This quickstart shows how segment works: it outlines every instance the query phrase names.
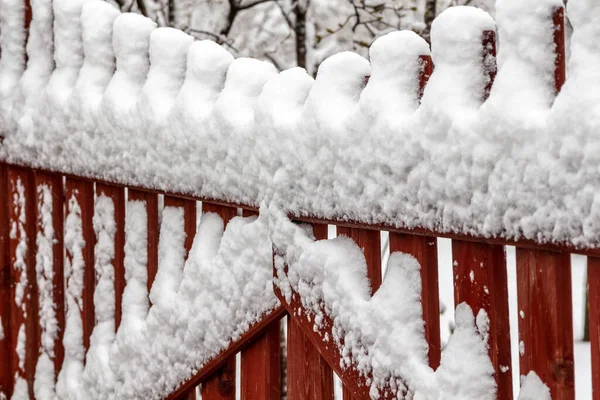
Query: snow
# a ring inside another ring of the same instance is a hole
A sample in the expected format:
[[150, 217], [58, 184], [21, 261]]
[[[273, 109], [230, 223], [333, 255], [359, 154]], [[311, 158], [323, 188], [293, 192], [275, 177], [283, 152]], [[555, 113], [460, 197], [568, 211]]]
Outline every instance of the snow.
[[85, 247], [92, 244], [86, 243], [83, 237], [82, 212], [76, 196], [73, 194], [68, 200], [64, 231], [64, 243], [66, 251], [65, 268], [65, 295], [66, 309], [65, 328], [63, 338], [63, 342], [65, 354], [63, 364], [56, 383], [56, 395], [60, 398], [66, 399], [75, 398], [74, 394], [80, 385], [84, 366], [85, 350], [83, 343], [83, 324], [81, 312], [83, 308], [82, 296], [84, 288], [84, 270], [85, 266], [83, 252]]
[[[496, 12], [499, 36], [498, 75], [488, 100], [482, 104], [491, 60], [482, 65], [481, 32], [497, 29], [494, 20], [481, 9], [457, 6], [444, 11], [432, 25], [432, 56], [436, 66], [419, 107], [417, 82], [422, 69], [419, 56], [428, 54], [427, 45], [412, 32], [396, 32], [379, 38], [371, 48], [371, 63], [354, 53], [339, 53], [321, 64], [315, 83], [298, 69], [278, 74], [269, 63], [242, 58], [235, 61], [218, 45], [192, 41], [190, 37], [173, 29], [159, 28], [147, 18], [128, 13], [116, 17], [114, 10], [96, 4], [99, 22], [84, 18], [77, 24], [76, 11], [87, 8], [74, 1], [66, 10], [57, 6], [56, 68], [39, 107], [42, 115], [54, 115], [49, 127], [56, 139], [35, 141], [26, 153], [22, 139], [9, 141], [2, 147], [2, 158], [53, 169], [198, 196], [257, 205], [278, 196], [288, 211], [332, 219], [382, 223], [398, 227], [421, 227], [450, 232], [595, 246], [598, 214], [594, 193], [597, 177], [593, 135], [597, 126], [592, 98], [584, 101], [577, 94], [597, 91], [580, 89], [596, 72], [592, 69], [598, 48], [588, 39], [595, 28], [576, 0], [572, 6], [574, 32], [569, 80], [554, 104], [551, 12], [559, 0], [514, 1], [500, 0]], [[60, 118], [66, 103], [77, 103], [73, 87], [86, 87], [76, 75], [90, 56], [95, 64], [94, 46], [85, 46], [86, 40], [65, 40], [98, 27], [107, 27], [114, 18], [113, 35], [105, 28], [94, 43], [108, 62], [112, 39], [117, 68], [97, 107], [97, 103], [113, 64], [105, 63], [88, 80], [100, 79], [89, 105], [82, 101], [80, 110], [70, 109], [72, 127]], [[48, 131], [45, 124], [36, 125], [36, 136]]]
[[56, 239], [52, 219], [53, 202], [51, 189], [48, 185], [42, 184], [37, 186], [37, 224], [40, 228], [37, 233], [36, 244], [36, 277], [39, 303], [39, 317], [41, 341], [40, 346], [40, 355], [37, 363], [34, 384], [36, 398], [43, 399], [51, 399], [55, 397], [54, 388], [55, 371], [54, 364], [54, 344], [58, 334], [58, 324], [56, 312], [56, 305], [54, 299], [54, 257], [53, 246]]
[[549, 390], [540, 379], [535, 372], [531, 371], [527, 376], [524, 376], [521, 382], [521, 390], [519, 396], [519, 400], [551, 400], [550, 392]]
[[[484, 236], [566, 243], [583, 247], [599, 246], [598, 103], [598, 5], [592, 0], [570, 0], [567, 13], [574, 26], [568, 81], [555, 100], [552, 12], [560, 0], [498, 0], [495, 21], [482, 10], [457, 6], [442, 13], [432, 27], [432, 56], [436, 68], [419, 102], [420, 57], [429, 55], [428, 45], [413, 32], [394, 32], [379, 38], [371, 47], [370, 60], [345, 51], [322, 62], [315, 81], [299, 68], [278, 73], [272, 64], [244, 57], [235, 60], [225, 49], [209, 41], [195, 42], [183, 32], [157, 26], [152, 20], [132, 13], [121, 14], [108, 4], [92, 0], [56, 0], [53, 4], [55, 40], [44, 34], [50, 23], [48, 2], [34, 1], [28, 68], [24, 74], [23, 1], [1, 1], [0, 133], [7, 138], [0, 146], [2, 160], [158, 189], [254, 205], [266, 204], [259, 219], [234, 219], [226, 229], [217, 215], [205, 214], [188, 260], [184, 262], [182, 212], [168, 207], [163, 212], [158, 278], [148, 303], [146, 211], [142, 202], [127, 202], [125, 280], [122, 323], [115, 335], [111, 286], [114, 207], [107, 198], [98, 198], [96, 271], [99, 279], [95, 300], [98, 320], [85, 370], [80, 315], [83, 245], [79, 205], [70, 198], [65, 241], [71, 259], [67, 263], [67, 319], [65, 364], [56, 388], [62, 398], [76, 398], [86, 392], [102, 397], [161, 396], [188, 376], [277, 304], [271, 292], [270, 235], [291, 269], [284, 275], [280, 257], [277, 284], [285, 294], [299, 293], [318, 330], [324, 306], [337, 323], [332, 341], [344, 339], [344, 367], [356, 360], [362, 373], [374, 372], [373, 388], [389, 383], [429, 399], [446, 390], [462, 399], [494, 393], [485, 341], [486, 315], [458, 305], [455, 333], [443, 339], [447, 346], [442, 368], [434, 373], [427, 368], [418, 300], [418, 265], [409, 256], [391, 255], [383, 287], [370, 300], [362, 254], [348, 238], [314, 243], [308, 233], [284, 220], [285, 213]], [[482, 60], [481, 33], [497, 29], [499, 36], [498, 75], [488, 100], [483, 102], [492, 60]], [[11, 239], [19, 238], [15, 267], [22, 272], [15, 301], [24, 307], [25, 264], [22, 256], [27, 248], [22, 222], [11, 225]], [[382, 321], [380, 331], [361, 325], [358, 315]], [[25, 219], [21, 185], [14, 204]], [[402, 350], [390, 345], [390, 336], [409, 343]], [[477, 370], [463, 366], [465, 359], [472, 359]], [[523, 382], [536, 390], [535, 376]], [[404, 319], [412, 321], [401, 329], [394, 324]], [[142, 375], [137, 366], [149, 365]], [[43, 355], [39, 365], [49, 364]]]
[[[109, 351], [115, 339], [115, 291], [114, 284], [115, 274], [113, 263], [115, 256], [115, 236], [116, 232], [115, 213], [115, 206], [111, 198], [102, 194], [96, 197], [94, 212], [93, 223], [96, 240], [94, 251], [95, 259], [94, 265], [96, 280], [96, 285], [94, 293], [94, 307], [96, 323], [90, 338], [90, 346], [86, 354], [85, 365], [83, 376], [85, 381], [101, 382], [104, 386], [110, 388], [115, 378], [109, 364]], [[91, 398], [97, 398], [101, 396], [100, 392], [90, 390], [87, 395]]]
[[353, 365], [365, 377], [370, 376], [370, 395], [376, 399], [382, 391], [388, 390], [395, 394], [412, 395], [416, 399], [434, 399], [441, 398], [472, 399], [495, 398], [495, 384], [492, 364], [488, 357], [487, 332], [489, 322], [485, 313], [479, 313], [476, 320], [469, 306], [462, 304], [456, 308], [456, 327], [443, 354], [440, 368], [435, 372], [426, 364], [427, 344], [424, 338], [420, 297], [421, 286], [418, 262], [411, 256], [400, 253], [391, 253], [383, 284], [371, 298], [364, 256], [359, 247], [349, 238], [342, 236], [329, 240], [315, 241], [309, 227], [295, 225], [278, 209], [272, 206], [269, 210], [271, 238], [275, 253], [275, 265], [277, 272], [274, 282], [289, 302], [293, 296], [299, 296], [309, 321], [314, 321], [314, 331], [321, 331], [325, 312], [332, 320], [333, 344], [337, 346], [342, 357], [340, 366], [343, 370]]

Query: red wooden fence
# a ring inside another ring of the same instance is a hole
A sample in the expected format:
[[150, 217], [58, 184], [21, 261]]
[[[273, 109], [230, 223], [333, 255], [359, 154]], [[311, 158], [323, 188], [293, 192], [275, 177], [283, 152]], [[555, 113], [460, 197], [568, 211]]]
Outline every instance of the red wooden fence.
[[[291, 216], [297, 220], [313, 224], [315, 238], [326, 239], [328, 224], [336, 225], [338, 234], [351, 237], [364, 250], [372, 292], [381, 285], [381, 231], [390, 232], [390, 250], [412, 254], [421, 265], [423, 315], [430, 367], [439, 367], [441, 350], [440, 337], [437, 237], [450, 237], [452, 241], [454, 288], [455, 301], [468, 303], [476, 313], [484, 309], [490, 320], [489, 351], [495, 374], [499, 399], [512, 399], [514, 381], [505, 369], [511, 365], [506, 264], [504, 245], [517, 245], [517, 271], [520, 345], [526, 350], [520, 358], [521, 375], [534, 370], [548, 386], [554, 400], [575, 398], [572, 319], [570, 252], [588, 255], [590, 331], [592, 353], [594, 400], [600, 400], [600, 251], [596, 249], [576, 249], [561, 245], [447, 234], [424, 229], [399, 229], [389, 226], [333, 221], [309, 217]], [[146, 206], [148, 230], [148, 291], [158, 270], [159, 195], [164, 194], [164, 207], [183, 207], [186, 233], [185, 248], [190, 251], [196, 229], [196, 201], [202, 201], [202, 212], [217, 212], [226, 223], [239, 214], [247, 216], [257, 213], [254, 207], [155, 191], [8, 164], [0, 163], [0, 314], [5, 336], [0, 341], [0, 391], [11, 397], [16, 378], [27, 382], [29, 394], [32, 399], [36, 363], [40, 349], [40, 328], [37, 313], [39, 305], [35, 271], [36, 235], [43, 227], [39, 224], [40, 210], [39, 189], [46, 186], [52, 195], [52, 224], [55, 234], [52, 250], [53, 274], [53, 295], [59, 329], [54, 345], [53, 361], [58, 374], [64, 357], [62, 338], [65, 324], [63, 238], [65, 216], [79, 207], [85, 246], [83, 256], [85, 267], [81, 314], [84, 330], [83, 339], [86, 349], [95, 324], [93, 294], [95, 285], [94, 258], [95, 234], [93, 228], [94, 200], [102, 195], [112, 199], [115, 209], [115, 324], [117, 330], [121, 317], [121, 300], [125, 284], [124, 253], [126, 201], [142, 201]], [[324, 344], [324, 334], [331, 336], [332, 321], [326, 317], [323, 331], [315, 332], [305, 313], [296, 313], [302, 306], [297, 295], [290, 303], [275, 289], [283, 305], [266, 316], [174, 391], [168, 399], [194, 398], [198, 384], [204, 400], [236, 399], [236, 354], [241, 353], [241, 399], [275, 399], [281, 398], [282, 376], [280, 365], [281, 319], [287, 316], [287, 396], [290, 400], [333, 399], [333, 370], [343, 381], [345, 398], [369, 399], [369, 386], [356, 369], [341, 369], [339, 349]], [[564, 13], [561, 8], [554, 13], [556, 54], [555, 87], [558, 94], [565, 80]], [[482, 57], [495, 55], [495, 32], [484, 32], [482, 39]], [[432, 60], [422, 55], [421, 94], [433, 69]], [[489, 93], [496, 71], [488, 68], [489, 80], [483, 102]], [[26, 338], [24, 354], [16, 351], [20, 336]], [[74, 256], [67, 250], [67, 261]]]

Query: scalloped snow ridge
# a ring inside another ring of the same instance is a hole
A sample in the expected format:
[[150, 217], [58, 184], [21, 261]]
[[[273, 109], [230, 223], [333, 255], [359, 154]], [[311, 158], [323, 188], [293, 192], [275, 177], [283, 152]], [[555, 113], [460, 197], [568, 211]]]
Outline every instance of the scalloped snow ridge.
[[[205, 41], [195, 42], [185, 33], [161, 27], [139, 15], [117, 13], [92, 1], [54, 1], [55, 68], [50, 78], [40, 72], [45, 88], [42, 94], [24, 90], [26, 108], [10, 114], [13, 89], [18, 83], [22, 59], [16, 50], [24, 39], [11, 29], [2, 29], [1, 114], [19, 119], [3, 121], [1, 159], [129, 184], [254, 205], [276, 201], [291, 212], [325, 218], [434, 229], [438, 231], [562, 243], [590, 247], [600, 245], [600, 137], [600, 95], [598, 31], [599, 5], [594, 0], [570, 0], [567, 13], [574, 26], [568, 79], [555, 102], [553, 86], [554, 65], [551, 15], [560, 0], [498, 0], [497, 16], [499, 39], [498, 74], [488, 100], [482, 103], [487, 80], [482, 60], [481, 33], [496, 29], [495, 20], [478, 8], [454, 7], [441, 14], [432, 27], [432, 57], [436, 67], [419, 104], [418, 79], [422, 66], [418, 56], [430, 54], [426, 43], [413, 32], [395, 32], [378, 39], [371, 48], [371, 63], [354, 53], [339, 53], [322, 63], [315, 81], [299, 68], [278, 73], [270, 63], [242, 58], [236, 60], [219, 45]], [[37, 40], [28, 50], [29, 59], [47, 58], [50, 42]], [[34, 20], [43, 25], [43, 7], [34, 8]], [[2, 8], [18, 7], [18, 0], [2, 0]], [[112, 34], [99, 34], [105, 26], [113, 25]], [[84, 10], [96, 3], [92, 19]], [[116, 54], [116, 70], [110, 53]], [[1, 20], [9, 27], [13, 19]]]

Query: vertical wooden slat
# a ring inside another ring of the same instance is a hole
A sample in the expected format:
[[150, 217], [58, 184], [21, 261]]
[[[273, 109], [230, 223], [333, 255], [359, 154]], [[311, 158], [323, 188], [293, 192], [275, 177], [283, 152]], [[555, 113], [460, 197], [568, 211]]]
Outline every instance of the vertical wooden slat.
[[553, 400], [574, 399], [574, 371], [572, 319], [571, 274], [570, 255], [566, 253], [556, 253], [546, 251], [516, 248], [519, 325], [520, 375], [526, 375], [533, 370], [549, 388]]
[[147, 284], [148, 292], [149, 294], [158, 270], [158, 242], [159, 236], [158, 213], [158, 195], [153, 193], [137, 190], [129, 189], [128, 194], [128, 199], [134, 201], [142, 201], [146, 204], [147, 220], [147, 254], [148, 258], [147, 265]]
[[421, 266], [420, 272], [422, 285], [422, 291], [421, 295], [423, 319], [425, 323], [425, 337], [429, 347], [428, 352], [429, 366], [435, 370], [439, 366], [441, 357], [439, 288], [438, 269], [437, 240], [435, 237], [402, 234], [390, 232], [390, 251], [394, 252], [398, 251], [412, 255], [418, 261]]
[[[574, 370], [572, 316], [571, 269], [570, 254], [517, 248], [517, 280], [519, 315], [520, 374], [525, 375], [530, 371], [534, 371], [550, 389], [553, 400], [574, 399]], [[552, 33], [555, 45], [555, 59], [554, 86], [555, 94], [559, 92], [566, 78], [564, 8], [560, 7], [554, 10], [552, 16], [554, 27]]]
[[[241, 383], [240, 387], [242, 400], [262, 399], [269, 400], [279, 400], [281, 395], [280, 354], [280, 326], [279, 321], [275, 321], [268, 327], [266, 332], [247, 348], [241, 352]], [[258, 212], [249, 210], [243, 210], [243, 217], [258, 215]]]
[[452, 245], [455, 304], [466, 303], [471, 307], [475, 316], [483, 309], [489, 319], [488, 341], [490, 358], [494, 367], [498, 399], [512, 399], [513, 395], [512, 387], [510, 335], [508, 305], [508, 288], [506, 263], [504, 247], [499, 245], [453, 240]]
[[[288, 316], [287, 332], [287, 395], [289, 400], [306, 400], [317, 399], [330, 400], [334, 399], [333, 371], [310, 340], [304, 333], [298, 323]], [[313, 232], [317, 240], [326, 240], [328, 236], [328, 228], [327, 224], [313, 224]]]
[[44, 186], [50, 191], [51, 197], [51, 211], [53, 232], [52, 259], [53, 272], [52, 279], [52, 300], [56, 318], [57, 328], [57, 335], [54, 341], [53, 350], [53, 358], [56, 376], [60, 370], [64, 357], [64, 348], [62, 339], [65, 327], [65, 309], [64, 286], [64, 234], [63, 236], [64, 206], [63, 179], [62, 175], [57, 174], [36, 172], [35, 177], [35, 185], [38, 197], [38, 213], [36, 231], [36, 235], [42, 233], [44, 229], [39, 213], [43, 200], [41, 191]]
[[589, 316], [590, 338], [591, 351], [592, 371], [592, 396], [593, 400], [600, 400], [600, 258], [589, 257], [587, 270], [589, 294]]
[[[225, 360], [219, 370], [208, 379], [202, 383], [201, 393], [203, 400], [235, 400], [236, 376], [236, 358], [233, 356]], [[217, 213], [223, 220], [226, 225], [233, 217], [237, 216], [237, 208], [224, 206], [203, 202], [202, 207], [203, 213], [212, 212]]]
[[13, 375], [11, 372], [11, 358], [12, 354], [11, 347], [10, 311], [11, 299], [11, 281], [10, 266], [8, 208], [9, 202], [9, 194], [7, 178], [7, 168], [4, 163], [0, 163], [0, 319], [1, 329], [3, 333], [0, 340], [0, 359], [3, 360], [0, 364], [0, 391], [9, 399], [12, 393]]
[[[375, 230], [370, 230], [359, 228], [337, 226], [337, 235], [344, 235], [353, 239], [364, 252], [367, 268], [367, 276], [370, 280], [371, 290], [374, 294], [380, 286], [382, 281], [381, 258], [381, 245], [380, 232]], [[343, 387], [343, 400], [350, 400], [354, 398], [348, 389]]]
[[270, 325], [265, 333], [241, 353], [241, 400], [263, 399], [268, 400], [280, 400], [280, 331], [279, 320]]
[[[89, 347], [91, 334], [95, 324], [94, 296], [95, 284], [94, 253], [94, 249], [96, 241], [93, 226], [94, 204], [94, 185], [91, 181], [67, 178], [65, 184], [65, 200], [68, 204], [74, 197], [81, 210], [82, 235], [86, 246], [82, 249], [83, 255], [84, 269], [81, 316], [83, 325], [83, 343], [86, 351]], [[67, 257], [72, 260], [73, 255], [67, 250]]]
[[[36, 284], [35, 261], [35, 238], [36, 216], [34, 179], [32, 170], [9, 167], [7, 173], [9, 189], [9, 247], [11, 270], [11, 311], [10, 332], [12, 339], [11, 371], [14, 379], [24, 379], [27, 383], [30, 398], [33, 398], [33, 385], [39, 350], [38, 325], [38, 300]], [[19, 359], [19, 337], [20, 330], [25, 343], [24, 361]]]
[[114, 207], [115, 235], [114, 238], [114, 258], [112, 262], [114, 271], [115, 307], [115, 331], [119, 329], [122, 315], [122, 298], [126, 283], [125, 278], [124, 258], [125, 254], [124, 250], [125, 246], [125, 188], [98, 183], [96, 185], [96, 192], [97, 196], [106, 196], [112, 200]]

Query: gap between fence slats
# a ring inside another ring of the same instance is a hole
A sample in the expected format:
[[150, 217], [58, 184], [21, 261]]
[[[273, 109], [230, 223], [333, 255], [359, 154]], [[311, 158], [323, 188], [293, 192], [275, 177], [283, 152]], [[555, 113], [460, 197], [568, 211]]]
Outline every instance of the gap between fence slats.
[[35, 182], [37, 201], [37, 214], [36, 234], [43, 233], [44, 227], [40, 213], [42, 204], [44, 200], [42, 191], [44, 187], [50, 191], [51, 199], [51, 221], [53, 230], [52, 259], [52, 266], [53, 272], [52, 283], [52, 300], [56, 318], [57, 328], [57, 334], [54, 340], [53, 353], [53, 359], [55, 370], [55, 375], [57, 376], [62, 366], [64, 355], [64, 347], [62, 339], [65, 327], [65, 309], [64, 286], [64, 203], [63, 180], [62, 175], [57, 174], [35, 173]]
[[96, 186], [96, 192], [98, 197], [103, 195], [111, 199], [114, 207], [115, 234], [114, 239], [114, 259], [111, 261], [114, 269], [115, 308], [115, 331], [117, 331], [120, 325], [122, 314], [122, 298], [126, 283], [125, 276], [124, 260], [125, 236], [125, 191], [122, 187], [107, 185], [99, 182]]
[[[292, 318], [288, 316], [287, 331], [288, 329], [287, 345], [287, 395], [289, 400], [310, 400], [314, 399], [333, 400], [334, 396], [333, 379], [333, 371], [326, 361], [321, 355], [318, 350], [310, 341], [296, 321]], [[312, 224], [313, 228], [313, 232], [316, 240], [326, 240], [328, 236], [328, 225], [324, 224]]]
[[421, 298], [423, 318], [425, 325], [425, 337], [428, 344], [428, 358], [430, 367], [435, 370], [439, 366], [441, 357], [440, 330], [440, 316], [439, 293], [437, 242], [435, 237], [400, 234], [390, 232], [390, 252], [394, 252], [398, 251], [412, 255], [419, 263], [421, 267], [420, 272], [422, 289], [421, 290]]
[[[72, 211], [70, 204], [73, 198], [77, 203], [81, 211], [82, 234], [85, 245], [82, 250], [84, 267], [81, 313], [83, 333], [83, 343], [85, 350], [89, 349], [91, 334], [95, 325], [94, 293], [95, 285], [94, 249], [96, 241], [93, 226], [94, 204], [94, 185], [91, 181], [72, 179], [66, 179], [65, 184], [65, 200], [67, 204], [67, 213]], [[74, 255], [67, 251], [66, 256], [72, 263]]]
[[128, 191], [128, 201], [139, 201], [144, 202], [146, 208], [147, 222], [147, 288], [149, 294], [158, 270], [158, 243], [159, 235], [158, 212], [158, 194], [130, 189]]
[[[11, 372], [16, 385], [16, 379], [24, 379], [27, 384], [30, 398], [34, 397], [33, 386], [37, 361], [39, 353], [39, 328], [38, 302], [35, 266], [35, 227], [36, 209], [34, 179], [33, 171], [24, 169], [9, 167], [7, 171], [9, 203], [9, 229], [13, 234], [9, 235], [11, 275], [11, 290], [10, 313], [11, 319], [8, 329], [12, 338], [11, 365]], [[20, 343], [20, 334], [24, 335], [25, 357], [20, 367], [19, 353], [17, 349]], [[17, 293], [20, 299], [17, 305]]]
[[11, 347], [10, 323], [11, 285], [9, 239], [8, 206], [9, 202], [9, 198], [7, 176], [7, 169], [6, 164], [0, 163], [0, 322], [4, 334], [0, 340], [0, 352], [4, 361], [0, 365], [0, 393], [4, 393], [9, 399], [12, 391], [13, 376], [10, 369], [12, 352]]
[[494, 375], [497, 385], [497, 398], [504, 400], [512, 399], [513, 395], [512, 386], [510, 336], [508, 302], [508, 284], [505, 251], [503, 246], [457, 241], [452, 241], [452, 250], [454, 285], [454, 295], [455, 305], [465, 302], [471, 307], [475, 316], [482, 310], [486, 313], [489, 320], [488, 342], [490, 359], [494, 368]]
[[[235, 354], [223, 361], [223, 362], [217, 371], [205, 381], [202, 384], [202, 400], [235, 400], [236, 378], [236, 361]], [[237, 208], [218, 205], [202, 202], [202, 213], [212, 212], [216, 213], [223, 219], [225, 226], [233, 218], [237, 215]]]
[[574, 369], [572, 317], [572, 298], [570, 254], [547, 252], [516, 248], [519, 324], [520, 374], [526, 375], [533, 370], [550, 389], [553, 400], [574, 400]]
[[593, 400], [600, 400], [600, 259], [589, 257], [587, 270], [589, 297], [588, 295], [589, 309], [590, 342], [591, 348], [592, 374], [592, 396]]

